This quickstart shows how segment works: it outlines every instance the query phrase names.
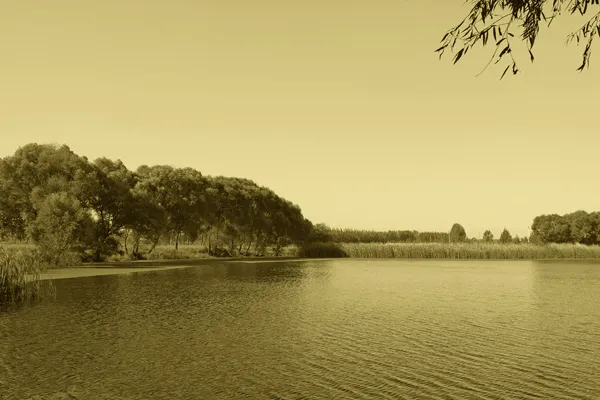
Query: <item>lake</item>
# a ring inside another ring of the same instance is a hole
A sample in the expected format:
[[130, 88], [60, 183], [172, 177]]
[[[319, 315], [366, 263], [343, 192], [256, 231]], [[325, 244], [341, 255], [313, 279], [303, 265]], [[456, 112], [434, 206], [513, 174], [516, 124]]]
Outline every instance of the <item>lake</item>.
[[58, 297], [35, 304], [0, 310], [0, 399], [18, 400], [76, 389], [83, 399], [441, 399], [598, 399], [600, 395], [600, 263], [589, 261], [531, 262], [501, 261], [347, 260], [264, 262], [223, 262], [180, 269], [54, 280]]

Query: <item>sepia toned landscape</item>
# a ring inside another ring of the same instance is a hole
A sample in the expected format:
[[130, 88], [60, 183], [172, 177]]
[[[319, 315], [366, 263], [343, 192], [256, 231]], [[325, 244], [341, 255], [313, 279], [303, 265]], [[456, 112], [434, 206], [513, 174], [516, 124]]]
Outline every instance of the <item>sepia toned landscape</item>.
[[516, 400], [527, 399], [596, 400], [600, 392], [600, 293], [600, 218], [595, 95], [600, 89], [600, 70], [593, 61], [594, 39], [600, 36], [600, 3], [586, 0], [505, 0], [361, 2], [182, 1], [166, 3], [129, 0], [84, 3], [68, 0], [23, 2], [7, 0], [0, 15], [0, 201], [0, 400], [97, 399], [303, 399]]

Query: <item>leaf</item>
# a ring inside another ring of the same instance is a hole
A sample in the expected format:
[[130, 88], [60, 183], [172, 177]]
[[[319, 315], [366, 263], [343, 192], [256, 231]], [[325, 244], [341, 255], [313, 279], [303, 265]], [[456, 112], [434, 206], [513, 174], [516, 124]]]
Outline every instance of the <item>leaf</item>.
[[514, 35], [512, 33], [508, 32], [508, 35], [512, 37], [514, 37]]
[[530, 49], [529, 52], [531, 62], [534, 62], [534, 57]]
[[452, 64], [456, 64], [459, 61], [463, 54], [465, 49], [464, 48], [460, 50], [459, 50], [456, 55], [454, 59], [454, 63]]
[[500, 78], [501, 81], [508, 70], [510, 66], [507, 66], [502, 74]]
[[508, 46], [504, 48], [499, 55], [499, 59], [500, 58], [505, 54], [510, 52], [510, 47]]
[[495, 42], [497, 39], [496, 30], [496, 26], [494, 26], [493, 29], [493, 35]]
[[496, 45], [498, 46], [505, 40], [507, 39], [505, 38], [503, 38], [497, 42]]
[[439, 52], [445, 49], [447, 45], [444, 45], [440, 47], [433, 52]]

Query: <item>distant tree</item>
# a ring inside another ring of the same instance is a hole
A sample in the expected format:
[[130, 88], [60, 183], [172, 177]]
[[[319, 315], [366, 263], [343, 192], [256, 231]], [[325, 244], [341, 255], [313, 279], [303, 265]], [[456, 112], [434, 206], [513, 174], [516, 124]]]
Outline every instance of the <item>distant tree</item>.
[[[519, 72], [513, 53], [512, 41], [515, 36], [512, 30], [517, 30], [519, 35], [518, 40], [525, 40], [528, 49], [530, 61], [534, 62], [533, 49], [542, 21], [547, 22], [549, 27], [554, 18], [561, 15], [564, 7], [571, 15], [577, 12], [584, 16], [588, 12], [590, 4], [599, 5], [598, 0], [533, 0], [469, 0], [473, 5], [467, 16], [456, 26], [445, 33], [441, 41], [442, 45], [436, 50], [441, 58], [445, 50], [449, 48], [453, 53], [457, 42], [461, 45], [454, 56], [454, 63], [458, 62], [472, 48], [480, 41], [485, 47], [491, 37], [496, 48], [494, 53], [484, 70], [494, 61], [498, 62], [505, 58], [509, 61], [501, 76], [500, 80], [511, 67], [513, 75]], [[586, 22], [581, 28], [567, 36], [567, 42], [583, 40], [586, 44], [583, 54], [583, 62], [577, 70], [580, 71], [589, 66], [591, 47], [595, 35], [600, 35], [600, 13], [594, 13], [593, 17]], [[544, 9], [549, 12], [547, 17]]]
[[494, 237], [491, 231], [490, 230], [486, 230], [483, 234], [483, 241], [488, 243], [493, 241]]
[[463, 226], [457, 223], [453, 224], [453, 225], [449, 234], [451, 243], [452, 242], [465, 242], [467, 238], [467, 235], [465, 230]]
[[330, 227], [323, 223], [319, 223], [314, 225], [311, 233], [309, 236], [309, 240], [312, 242], [333, 242], [333, 235]]
[[500, 243], [507, 244], [511, 242], [512, 240], [512, 236], [509, 231], [505, 228], [504, 229], [501, 234], [499, 239]]
[[517, 235], [512, 239], [512, 243], [516, 244], [520, 244], [522, 241], [522, 239]]
[[598, 222], [599, 222], [595, 213], [590, 214], [582, 210], [577, 211], [563, 216], [563, 217], [570, 227], [570, 235], [573, 242], [589, 245], [598, 244], [598, 234], [599, 227]]
[[531, 227], [531, 233], [530, 240], [534, 243], [538, 243], [542, 244], [547, 243], [567, 243], [572, 242], [571, 235], [571, 229], [569, 223], [566, 218], [557, 214], [551, 214], [549, 215], [543, 215], [535, 217]]

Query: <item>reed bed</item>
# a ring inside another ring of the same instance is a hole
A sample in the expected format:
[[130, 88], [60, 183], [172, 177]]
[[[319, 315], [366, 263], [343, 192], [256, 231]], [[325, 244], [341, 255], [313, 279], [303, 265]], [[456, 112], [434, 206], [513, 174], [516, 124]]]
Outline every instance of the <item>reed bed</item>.
[[568, 259], [600, 259], [600, 246], [588, 246], [576, 244], [551, 244], [545, 245], [523, 244], [475, 243], [456, 244], [442, 243], [343, 243], [339, 245], [351, 258], [401, 258], [424, 259], [483, 259], [516, 260]]
[[52, 289], [51, 283], [47, 282], [45, 286], [41, 280], [41, 274], [45, 268], [42, 257], [38, 250], [34, 249], [7, 249], [0, 246], [0, 304], [7, 303], [18, 303], [35, 299], [41, 297], [43, 291], [43, 287], [47, 286]]

